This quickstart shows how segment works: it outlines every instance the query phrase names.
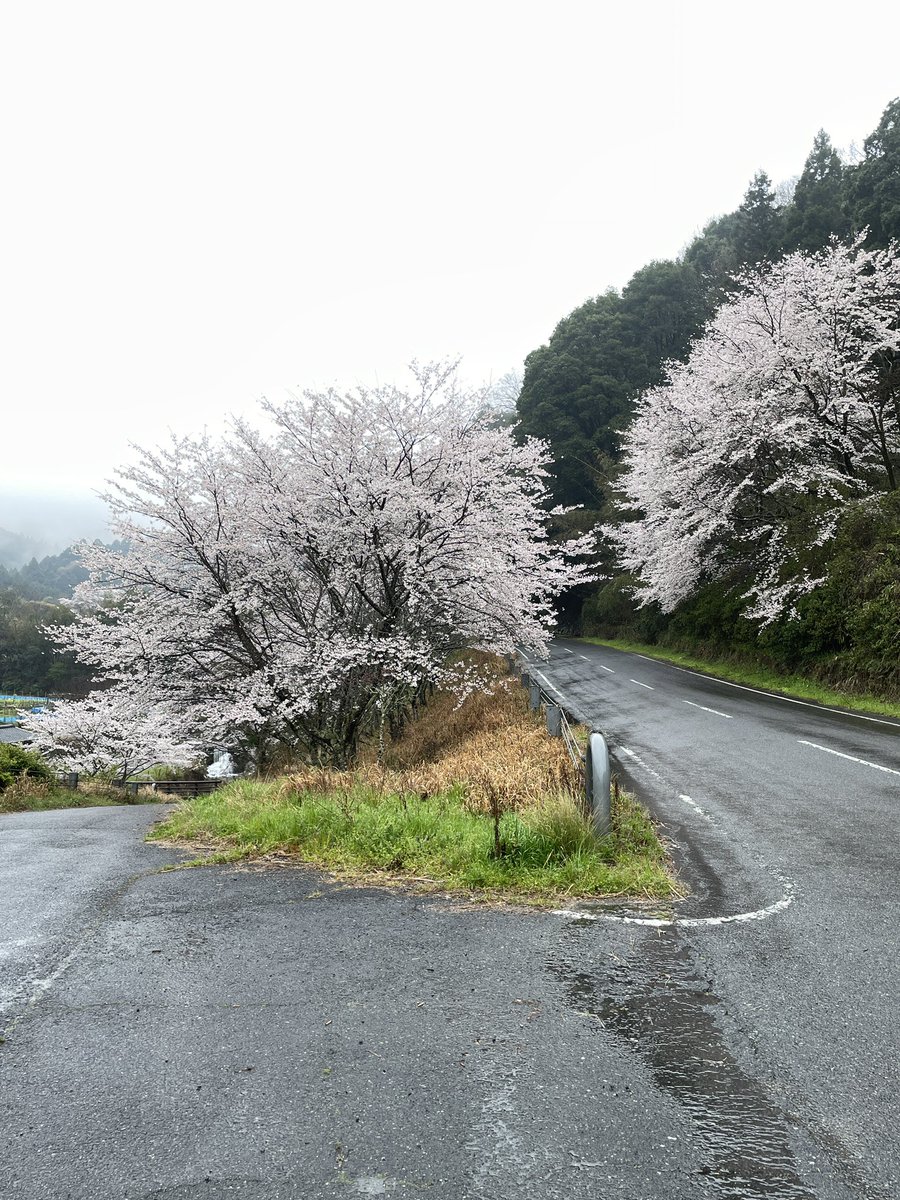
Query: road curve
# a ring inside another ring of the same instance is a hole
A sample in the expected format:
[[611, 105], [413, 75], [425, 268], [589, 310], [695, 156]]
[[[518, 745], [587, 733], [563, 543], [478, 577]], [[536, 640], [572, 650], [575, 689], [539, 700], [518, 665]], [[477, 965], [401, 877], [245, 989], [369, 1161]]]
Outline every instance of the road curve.
[[[679, 935], [713, 972], [716, 990], [736, 1020], [734, 1036], [790, 1112], [843, 1144], [842, 1157], [864, 1170], [856, 1185], [860, 1195], [900, 1194], [900, 1155], [894, 1117], [900, 1078], [900, 1037], [896, 1019], [900, 980], [900, 723], [797, 702], [719, 681], [656, 660], [574, 640], [559, 639], [536, 672], [580, 716], [607, 736], [615, 769], [650, 806], [692, 891], [679, 910], [686, 918]], [[730, 923], [728, 918], [770, 909], [769, 919]]]

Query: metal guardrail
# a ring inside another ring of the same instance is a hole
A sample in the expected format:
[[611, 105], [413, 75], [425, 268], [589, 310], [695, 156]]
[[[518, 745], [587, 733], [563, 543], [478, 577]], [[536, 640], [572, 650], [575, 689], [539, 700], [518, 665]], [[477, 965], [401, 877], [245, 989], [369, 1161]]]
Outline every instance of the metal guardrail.
[[608, 749], [605, 739], [599, 730], [590, 730], [586, 751], [582, 753], [571, 727], [566, 711], [558, 699], [545, 690], [530, 672], [528, 663], [523, 660], [521, 668], [521, 681], [528, 688], [530, 704], [533, 711], [545, 708], [548, 734], [562, 737], [575, 767], [582, 772], [586, 808], [590, 815], [596, 833], [600, 836], [607, 834], [611, 827], [611, 773]]
[[[192, 797], [213, 792], [237, 776], [225, 776], [225, 777], [190, 780], [161, 780], [147, 779], [127, 781], [123, 784], [113, 785], [121, 787], [127, 794], [136, 795], [143, 789], [164, 794], [182, 797]], [[79, 773], [69, 773], [58, 774], [59, 780], [73, 790], [78, 790], [80, 779]]]

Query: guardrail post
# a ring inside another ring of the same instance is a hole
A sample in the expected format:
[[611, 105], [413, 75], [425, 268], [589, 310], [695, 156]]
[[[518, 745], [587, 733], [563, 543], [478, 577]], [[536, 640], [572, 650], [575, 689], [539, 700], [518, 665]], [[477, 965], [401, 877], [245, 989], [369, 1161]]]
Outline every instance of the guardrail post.
[[602, 734], [593, 730], [590, 735], [585, 758], [585, 779], [587, 800], [594, 829], [598, 836], [603, 836], [609, 832], [611, 825], [610, 792], [611, 781], [608, 748]]
[[541, 706], [541, 691], [539, 685], [532, 681], [529, 689], [530, 707], [532, 711], [538, 711]]
[[547, 731], [550, 736], [562, 737], [562, 714], [560, 706], [555, 704], [549, 704], [546, 710], [546, 717]]
[[66, 775], [66, 786], [72, 790], [77, 790], [79, 785], [79, 773], [75, 772], [71, 772]]
[[523, 669], [520, 676], [521, 680], [522, 686], [526, 688], [530, 687], [531, 681], [530, 675], [527, 670]]

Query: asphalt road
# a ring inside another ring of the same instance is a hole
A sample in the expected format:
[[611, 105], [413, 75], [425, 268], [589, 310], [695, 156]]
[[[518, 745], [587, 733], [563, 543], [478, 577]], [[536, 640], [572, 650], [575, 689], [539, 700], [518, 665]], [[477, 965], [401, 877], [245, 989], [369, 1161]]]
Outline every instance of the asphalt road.
[[693, 891], [674, 912], [615, 911], [549, 914], [466, 906], [446, 899], [340, 886], [307, 869], [206, 868], [160, 873], [179, 856], [140, 839], [159, 807], [95, 809], [0, 817], [0, 1128], [0, 1196], [10, 1198], [202, 1200], [387, 1195], [473, 1200], [687, 1200], [696, 1196], [833, 1200], [898, 1195], [896, 984], [896, 777], [860, 767], [820, 749], [813, 759], [833, 772], [800, 787], [803, 739], [900, 771], [898, 731], [816, 714], [735, 693], [728, 709], [720, 687], [609, 652], [562, 643], [544, 671], [579, 703], [595, 710], [640, 789], [659, 814]]
[[[711, 974], [713, 988], [734, 1024], [729, 1044], [738, 1060], [790, 1120], [811, 1131], [834, 1178], [845, 1169], [855, 1175], [854, 1195], [900, 1195], [900, 1138], [897, 1127], [900, 1057], [897, 998], [900, 993], [900, 723], [828, 710], [731, 685], [643, 657], [563, 639], [554, 644], [551, 661], [536, 668], [587, 722], [606, 733], [616, 771], [650, 804], [693, 891], [679, 914], [698, 923], [672, 927], [684, 952]], [[751, 918], [717, 924], [718, 916]]]

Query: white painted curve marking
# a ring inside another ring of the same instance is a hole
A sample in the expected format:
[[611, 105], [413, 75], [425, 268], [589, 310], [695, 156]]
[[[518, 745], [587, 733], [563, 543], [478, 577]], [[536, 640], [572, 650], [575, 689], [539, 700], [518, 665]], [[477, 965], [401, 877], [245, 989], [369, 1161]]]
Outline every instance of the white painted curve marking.
[[640, 681], [634, 679], [630, 679], [630, 681], [638, 685], [646, 688], [649, 690], [655, 690], [655, 688]]
[[723, 713], [723, 712], [687, 700], [683, 700], [684, 703], [702, 710], [727, 719], [733, 719], [732, 715]]
[[763, 920], [785, 910], [792, 904], [794, 899], [793, 888], [786, 882], [784, 895], [778, 900], [767, 906], [753, 911], [728, 915], [699, 918], [683, 918], [675, 916], [668, 918], [648, 918], [611, 913], [597, 913], [568, 909], [553, 910], [552, 915], [574, 919], [596, 921], [617, 921], [623, 923], [654, 927], [704, 928]]
[[798, 739], [799, 744], [805, 745], [825, 752], [855, 763], [869, 767], [893, 775], [900, 776], [900, 770], [891, 768], [841, 752], [825, 746], [802, 739]]

